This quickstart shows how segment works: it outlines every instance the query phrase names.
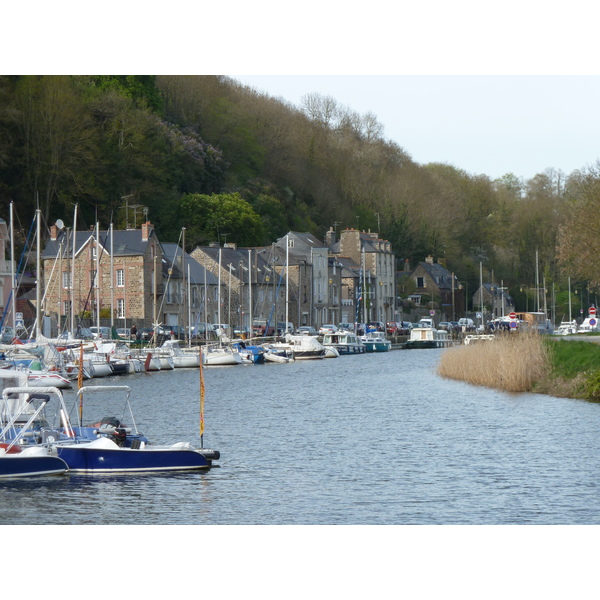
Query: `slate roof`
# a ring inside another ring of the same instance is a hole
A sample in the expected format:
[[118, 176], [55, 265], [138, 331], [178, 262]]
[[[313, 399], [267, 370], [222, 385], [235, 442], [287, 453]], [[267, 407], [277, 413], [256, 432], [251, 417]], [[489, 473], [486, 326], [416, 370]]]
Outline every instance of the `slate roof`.
[[433, 263], [433, 264], [423, 261], [419, 262], [419, 264], [429, 275], [433, 280], [439, 289], [452, 289], [452, 274], [444, 267], [438, 263]]
[[[206, 285], [218, 285], [218, 278], [211, 272], [200, 264], [186, 252], [184, 261], [186, 281], [188, 276], [188, 264], [189, 266], [189, 275], [191, 283], [197, 285], [204, 285], [206, 276]], [[173, 265], [173, 273], [172, 277], [182, 278], [182, 274], [180, 269], [182, 250], [176, 243], [163, 243], [162, 245], [164, 256], [168, 263]]]
[[[142, 241], [142, 229], [132, 229], [128, 230], [113, 230], [113, 234], [114, 238], [112, 243], [114, 256], [128, 256], [145, 255], [149, 241], [156, 235], [153, 229], [150, 234], [148, 241]], [[49, 240], [43, 250], [41, 255], [43, 260], [53, 258], [57, 256], [59, 252], [61, 240], [63, 240], [63, 250], [64, 256], [70, 257], [72, 253], [73, 241], [72, 236], [66, 244], [66, 231], [62, 230], [58, 235], [56, 240]], [[75, 231], [75, 251], [77, 255], [93, 236], [95, 236], [95, 231]], [[100, 231], [99, 239], [101, 244], [106, 250], [109, 254], [111, 247], [110, 231]]]

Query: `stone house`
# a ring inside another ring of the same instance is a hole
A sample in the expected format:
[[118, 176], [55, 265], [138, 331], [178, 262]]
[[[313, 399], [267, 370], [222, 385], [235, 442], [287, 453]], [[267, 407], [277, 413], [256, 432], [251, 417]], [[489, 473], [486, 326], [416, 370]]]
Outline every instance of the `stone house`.
[[506, 288], [494, 283], [484, 283], [473, 295], [472, 299], [473, 303], [473, 309], [480, 312], [482, 304], [485, 313], [484, 318], [492, 320], [509, 314], [515, 310], [515, 303], [513, 298], [506, 292]]
[[354, 229], [347, 229], [342, 231], [339, 241], [335, 240], [335, 232], [330, 228], [326, 235], [326, 243], [333, 254], [339, 258], [346, 257], [352, 260], [359, 268], [361, 277], [357, 284], [356, 291], [360, 289], [363, 300], [362, 304], [358, 309], [361, 320], [386, 322], [394, 320], [396, 311], [395, 257], [390, 241], [380, 239], [378, 233], [361, 231]]
[[464, 299], [464, 292], [455, 275], [447, 270], [440, 262], [434, 262], [433, 256], [428, 256], [425, 261], [420, 262], [409, 276], [415, 286], [415, 291], [411, 298], [418, 304], [428, 304], [431, 310], [436, 310], [436, 321], [452, 321], [457, 320], [457, 315], [463, 313]]
[[208, 298], [208, 322], [229, 324], [234, 330], [238, 328], [248, 332], [256, 320], [266, 320], [272, 315], [272, 307], [283, 303], [285, 298], [282, 286], [278, 285], [278, 277], [271, 258], [267, 252], [269, 248], [238, 248], [235, 243], [228, 243], [221, 247], [215, 243], [205, 247], [197, 247], [190, 253], [191, 257], [216, 277], [217, 284], [213, 296]]
[[51, 316], [56, 320], [59, 331], [76, 327], [85, 316], [88, 324], [95, 323], [98, 317], [109, 318], [115, 321], [115, 326], [129, 327], [135, 322], [139, 328], [162, 321], [159, 309], [164, 292], [164, 280], [168, 269], [162, 246], [155, 233], [153, 225], [148, 221], [140, 229], [110, 230], [106, 232], [82, 231], [70, 232], [52, 225], [50, 238], [42, 253], [44, 290], [45, 294], [41, 311], [44, 316]]
[[175, 243], [162, 243], [164, 258], [168, 267], [164, 283], [164, 290], [159, 313], [165, 325], [180, 325], [186, 326], [205, 332], [205, 323], [213, 323], [212, 316], [217, 295], [218, 278]]
[[282, 249], [285, 261], [286, 242], [289, 246], [290, 266], [290, 283], [294, 282], [300, 290], [297, 301], [301, 313], [296, 323], [311, 325], [317, 329], [324, 324], [331, 323], [335, 324], [340, 322], [341, 314], [341, 268], [335, 256], [330, 253], [327, 244], [321, 242], [311, 233], [290, 232], [278, 240], [275, 245]]

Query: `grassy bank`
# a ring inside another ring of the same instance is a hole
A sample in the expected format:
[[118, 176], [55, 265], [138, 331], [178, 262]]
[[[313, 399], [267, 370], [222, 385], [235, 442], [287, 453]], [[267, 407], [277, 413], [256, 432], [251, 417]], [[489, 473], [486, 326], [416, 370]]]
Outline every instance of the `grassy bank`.
[[506, 335], [492, 341], [454, 347], [444, 352], [437, 369], [438, 374], [443, 377], [465, 381], [469, 383], [514, 392], [539, 392], [557, 396], [595, 400], [600, 400], [600, 345], [591, 342], [558, 340], [536, 335]]

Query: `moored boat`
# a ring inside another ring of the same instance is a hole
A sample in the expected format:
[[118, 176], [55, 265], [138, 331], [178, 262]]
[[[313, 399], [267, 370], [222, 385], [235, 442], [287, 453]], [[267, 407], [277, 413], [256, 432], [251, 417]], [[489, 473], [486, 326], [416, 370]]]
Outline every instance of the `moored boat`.
[[384, 332], [378, 331], [371, 331], [361, 337], [366, 352], [386, 352], [392, 349], [391, 341], [386, 338]]
[[[2, 401], [0, 441], [0, 478], [21, 477], [62, 474], [67, 472], [68, 467], [65, 461], [52, 454], [50, 448], [36, 443], [33, 439], [34, 430], [31, 425], [38, 423], [38, 435], [42, 436], [42, 427], [45, 422], [40, 416], [44, 412], [46, 404], [50, 399], [50, 395], [42, 393], [28, 387], [4, 388], [2, 395]], [[27, 444], [28, 440], [32, 444], [22, 447], [20, 436]], [[40, 401], [37, 407], [31, 406], [34, 400]], [[58, 388], [50, 388], [59, 393]]]
[[450, 346], [453, 342], [449, 339], [447, 330], [440, 330], [435, 327], [432, 319], [423, 319], [411, 330], [410, 337], [405, 346], [408, 349], [435, 348], [441, 348]]
[[338, 351], [339, 355], [360, 354], [366, 351], [363, 341], [353, 332], [339, 330], [335, 332], [328, 332], [323, 335], [322, 345], [325, 347], [333, 347]]

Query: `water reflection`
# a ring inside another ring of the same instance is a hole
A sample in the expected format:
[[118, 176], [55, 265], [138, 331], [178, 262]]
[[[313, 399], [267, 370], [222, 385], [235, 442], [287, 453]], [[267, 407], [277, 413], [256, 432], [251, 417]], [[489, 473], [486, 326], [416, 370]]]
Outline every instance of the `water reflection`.
[[[36, 521], [53, 523], [68, 511], [72, 523], [133, 524], [408, 524], [598, 523], [600, 512], [597, 492], [599, 405], [531, 394], [511, 395], [438, 378], [435, 373], [439, 350], [414, 350], [288, 364], [206, 369], [205, 446], [221, 451], [220, 467], [204, 472], [122, 475], [72, 475], [29, 482], [0, 483], [0, 522], [27, 523], [35, 513]], [[199, 446], [199, 402], [198, 369], [129, 376], [138, 428], [158, 444], [185, 440]], [[85, 410], [102, 410], [90, 404]]]

